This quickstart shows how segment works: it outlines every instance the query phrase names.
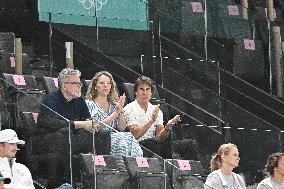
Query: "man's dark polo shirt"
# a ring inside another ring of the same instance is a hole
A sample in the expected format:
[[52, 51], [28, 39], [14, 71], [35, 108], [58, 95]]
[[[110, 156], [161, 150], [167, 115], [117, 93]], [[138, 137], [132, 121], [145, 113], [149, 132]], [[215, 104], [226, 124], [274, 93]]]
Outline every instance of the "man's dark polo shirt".
[[40, 127], [43, 127], [54, 131], [59, 130], [64, 128], [68, 128], [69, 124], [67, 120], [66, 119], [70, 120], [72, 130], [73, 128], [74, 130], [74, 121], [83, 120], [84, 120], [91, 117], [87, 106], [83, 97], [78, 97], [68, 102], [66, 98], [65, 98], [60, 90], [51, 93], [46, 96], [43, 102], [43, 105], [41, 105], [38, 121]]

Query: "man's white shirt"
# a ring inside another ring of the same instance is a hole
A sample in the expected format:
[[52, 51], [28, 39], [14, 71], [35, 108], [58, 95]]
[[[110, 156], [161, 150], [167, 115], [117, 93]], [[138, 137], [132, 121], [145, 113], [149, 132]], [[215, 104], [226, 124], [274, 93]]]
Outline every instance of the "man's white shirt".
[[[123, 110], [124, 110], [125, 117], [126, 121], [126, 126], [137, 124], [140, 125], [145, 125], [146, 122], [150, 120], [151, 117], [153, 112], [156, 105], [152, 105], [151, 103], [148, 103], [148, 107], [146, 113], [145, 110], [141, 108], [137, 101], [137, 100], [134, 101], [126, 105]], [[143, 136], [142, 136], [137, 140], [139, 141], [150, 138], [154, 138], [155, 136], [156, 129], [157, 125], [162, 124], [163, 126], [163, 114], [161, 110], [159, 110], [157, 119], [156, 120], [146, 132]]]

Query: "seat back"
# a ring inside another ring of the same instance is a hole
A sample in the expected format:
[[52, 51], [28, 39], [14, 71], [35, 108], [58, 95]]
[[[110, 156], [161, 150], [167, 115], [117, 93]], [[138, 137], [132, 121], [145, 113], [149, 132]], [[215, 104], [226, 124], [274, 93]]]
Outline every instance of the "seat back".
[[[186, 160], [174, 159], [173, 162], [173, 168], [169, 163], [166, 163], [166, 172], [168, 176], [172, 179], [172, 184], [175, 189], [192, 188], [203, 188], [203, 183], [205, 182], [202, 168], [201, 163], [200, 161]], [[172, 163], [172, 159], [167, 159], [167, 162], [168, 162]]]
[[19, 112], [23, 111], [38, 112], [39, 110], [40, 105], [44, 97], [44, 93], [43, 92], [38, 90], [37, 83], [35, 77], [30, 75], [18, 75], [2, 73], [2, 81], [4, 85], [5, 93], [5, 98], [10, 102], [9, 105], [9, 110], [11, 117], [12, 128], [22, 127], [22, 123], [19, 119]]
[[[203, 171], [202, 166], [200, 161], [189, 160], [185, 160], [175, 159], [173, 160], [173, 164], [176, 168], [174, 170], [174, 174], [179, 175], [190, 175], [194, 176], [203, 175]], [[171, 159], [167, 159], [168, 162], [172, 162], [172, 160]], [[167, 166], [168, 169], [171, 166]], [[169, 171], [169, 169], [166, 170]]]
[[46, 94], [48, 94], [52, 92], [57, 91], [59, 89], [58, 84], [58, 80], [57, 78], [49, 77], [42, 77], [43, 85], [44, 91], [45, 89]]
[[135, 157], [134, 157], [123, 157], [123, 158], [125, 165], [130, 177], [136, 177], [142, 174], [148, 174], [146, 173], [157, 174], [162, 174], [164, 173], [164, 169], [161, 162], [156, 158]]
[[[255, 6], [257, 7], [254, 7], [255, 20], [256, 19], [266, 21], [267, 19], [267, 8], [263, 7]], [[274, 21], [282, 23], [284, 22], [282, 14], [282, 11], [280, 9], [274, 8], [273, 17]]]
[[265, 66], [264, 59], [262, 43], [261, 41], [248, 39], [244, 39], [242, 40], [237, 40], [235, 45], [234, 48], [233, 62], [234, 66], [233, 70], [236, 75], [243, 79], [255, 81], [260, 80], [264, 78], [265, 69], [264, 64]]
[[127, 104], [135, 100], [134, 88], [134, 84], [132, 83], [123, 83], [121, 84], [122, 92], [125, 93], [126, 99], [126, 104]]
[[26, 112], [20, 111], [19, 113], [22, 123], [21, 128], [20, 126], [21, 133], [24, 137], [24, 139], [26, 142], [25, 146], [26, 152], [26, 159], [25, 157], [28, 166], [33, 170], [30, 171], [34, 172], [34, 168], [36, 167], [36, 162], [33, 163], [33, 143], [36, 142], [36, 138], [34, 137], [33, 132], [37, 127], [37, 121], [38, 113], [36, 112]]
[[[129, 188], [128, 185], [128, 177], [129, 179], [127, 172], [119, 170], [118, 170], [116, 162], [116, 158], [113, 156], [106, 155], [96, 156], [94, 158], [93, 154], [80, 154], [80, 165], [81, 163], [80, 170], [81, 174], [82, 188], [102, 188], [109, 189], [113, 188], [118, 189], [124, 189]], [[96, 177], [96, 181], [95, 183], [94, 180], [94, 172], [95, 170]], [[95, 161], [95, 165], [94, 167], [94, 163]], [[94, 184], [96, 183], [96, 187]]]
[[22, 111], [18, 114], [20, 114], [21, 119], [23, 123], [24, 129], [27, 130], [32, 130], [33, 128], [37, 128], [37, 123], [38, 113], [36, 112], [24, 112]]
[[82, 96], [85, 96], [87, 92], [89, 86], [91, 82], [91, 80], [82, 79], [82, 87], [81, 92], [82, 90]]
[[[20, 115], [22, 122], [22, 126], [21, 130], [23, 135], [24, 135], [24, 139], [26, 142], [25, 147], [26, 151], [26, 163], [30, 170], [33, 175], [37, 175], [42, 174], [41, 172], [41, 168], [38, 164], [46, 164], [47, 160], [57, 161], [61, 156], [62, 158], [62, 154], [61, 152], [55, 153], [46, 153], [48, 152], [42, 153], [44, 154], [38, 152], [39, 146], [42, 142], [44, 138], [48, 135], [49, 131], [43, 128], [38, 127], [37, 124], [38, 113], [36, 112], [26, 112], [20, 111]], [[46, 175], [49, 176], [53, 176], [51, 175]]]
[[117, 171], [117, 165], [116, 160], [114, 156], [106, 155], [98, 155], [94, 156], [93, 154], [82, 154], [81, 152], [80, 156], [81, 162], [81, 170], [88, 175], [93, 175], [94, 167], [94, 162], [96, 171]]
[[14, 53], [15, 51], [15, 34], [11, 32], [0, 32], [0, 50], [4, 50], [10, 53]]
[[38, 91], [37, 83], [35, 77], [31, 75], [20, 75], [3, 73], [2, 75], [3, 81], [4, 79], [4, 84], [8, 90], [12, 90], [14, 91], [18, 89], [26, 91]]
[[[1, 47], [0, 50], [0, 72], [3, 73], [15, 74], [16, 72], [16, 62], [15, 53], [9, 53], [5, 50], [1, 50]], [[22, 73], [28, 75], [32, 73], [30, 62], [30, 59], [28, 55], [26, 54], [22, 54]]]
[[[229, 1], [225, 1], [221, 3], [217, 3], [214, 1], [210, 1], [207, 5], [210, 10], [209, 12], [208, 10], [208, 33], [210, 33], [210, 36], [219, 37], [231, 38], [238, 39], [247, 38], [251, 35], [249, 31], [250, 31], [250, 26], [248, 22], [242, 17], [242, 6], [234, 2], [235, 3], [233, 3]], [[239, 27], [239, 24], [243, 25], [241, 26], [243, 27]], [[218, 23], [223, 23], [221, 24], [216, 24]]]

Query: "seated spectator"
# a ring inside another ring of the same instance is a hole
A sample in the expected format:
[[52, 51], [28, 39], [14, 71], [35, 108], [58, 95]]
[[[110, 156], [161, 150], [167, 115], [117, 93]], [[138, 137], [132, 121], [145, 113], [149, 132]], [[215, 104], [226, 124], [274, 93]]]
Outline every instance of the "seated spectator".
[[267, 160], [267, 162], [265, 166], [266, 171], [269, 173], [269, 177], [268, 177], [263, 180], [258, 184], [257, 189], [283, 189], [284, 187], [284, 181], [283, 183], [284, 177], [284, 153], [283, 153], [277, 152], [279, 153], [274, 153], [269, 156]]
[[[139, 145], [138, 141], [134, 137], [131, 132], [117, 132], [120, 131], [125, 131], [126, 126], [125, 119], [123, 111], [123, 107], [125, 102], [125, 95], [121, 96], [118, 99], [118, 94], [116, 90], [116, 85], [111, 74], [105, 71], [97, 72], [89, 85], [86, 97], [86, 102], [88, 106], [91, 115], [95, 120], [100, 121], [110, 126], [111, 127], [107, 127], [103, 124], [101, 124], [101, 127], [98, 132], [111, 132], [111, 150], [110, 154], [120, 158], [121, 161], [123, 161], [121, 157], [124, 156], [135, 156], [133, 157], [143, 156], [143, 152]], [[120, 163], [123, 164], [123, 162]]]
[[[0, 184], [0, 188], [9, 189], [33, 189], [35, 188], [33, 184], [32, 176], [28, 168], [24, 165], [16, 162], [16, 160], [15, 156], [18, 150], [19, 150], [17, 146], [19, 144], [25, 144], [25, 141], [21, 140], [19, 140], [15, 131], [10, 129], [0, 130], [0, 170], [1, 174], [0, 178], [1, 181], [6, 181], [6, 182], [3, 186], [3, 182]], [[11, 183], [9, 183], [7, 178], [10, 178]]]
[[226, 189], [231, 188], [246, 189], [245, 184], [243, 179], [240, 175], [233, 172], [233, 169], [238, 166], [240, 159], [238, 150], [236, 145], [229, 143], [227, 144], [222, 144], [219, 148], [217, 153], [213, 156], [212, 157], [210, 164], [211, 164], [211, 171], [212, 171], [208, 176], [206, 180], [204, 188], [207, 189], [211, 188], [216, 189]]
[[[152, 80], [148, 77], [144, 76], [140, 76], [134, 83], [134, 89], [136, 100], [128, 104], [124, 108], [124, 112], [126, 121], [127, 129], [132, 132], [135, 138], [139, 141], [140, 145], [144, 146], [152, 151], [151, 153], [145, 150], [143, 152], [146, 157], [152, 157], [152, 153], [153, 152], [163, 157], [164, 158], [171, 158], [170, 141], [168, 137], [173, 125], [180, 121], [180, 116], [178, 115], [174, 116], [174, 118], [170, 119], [164, 127], [163, 122], [163, 112], [159, 109], [161, 105], [154, 105], [149, 102], [152, 97], [153, 89], [153, 84]], [[194, 140], [188, 139], [173, 142], [173, 147], [174, 153], [179, 155], [183, 159], [189, 159], [198, 160], [198, 148], [197, 144]]]
[[[33, 149], [40, 154], [49, 153], [58, 153], [63, 154], [55, 161], [52, 159], [46, 162], [47, 168], [47, 175], [50, 176], [48, 188], [53, 188], [66, 180], [58, 182], [58, 178], [66, 178], [66, 174], [68, 175], [70, 171], [69, 168], [69, 153], [70, 155], [69, 146], [69, 129], [71, 129], [71, 138], [72, 154], [88, 153], [93, 151], [93, 142], [92, 127], [93, 129], [92, 121], [87, 119], [91, 117], [88, 108], [84, 99], [81, 95], [81, 83], [80, 78], [81, 74], [79, 70], [75, 70], [67, 68], [60, 71], [58, 78], [59, 90], [48, 94], [45, 98], [41, 107], [38, 119], [38, 124], [40, 128], [45, 128], [48, 132], [38, 144], [39, 147]], [[101, 153], [107, 154], [109, 151], [107, 143], [104, 143], [103, 150]], [[97, 140], [95, 144], [100, 144]], [[78, 163], [78, 161], [73, 161], [73, 163]], [[98, 149], [96, 152], [100, 153]], [[78, 171], [74, 172], [75, 175]], [[110, 136], [108, 140], [110, 141]]]

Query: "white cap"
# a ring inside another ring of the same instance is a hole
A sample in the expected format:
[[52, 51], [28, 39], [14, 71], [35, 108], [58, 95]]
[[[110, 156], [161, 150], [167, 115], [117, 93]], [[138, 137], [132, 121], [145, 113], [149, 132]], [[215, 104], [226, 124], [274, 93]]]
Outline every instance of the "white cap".
[[19, 140], [15, 131], [11, 129], [4, 129], [6, 130], [1, 130], [0, 133], [0, 142], [14, 143], [19, 144], [25, 144], [25, 141], [21, 140]]

